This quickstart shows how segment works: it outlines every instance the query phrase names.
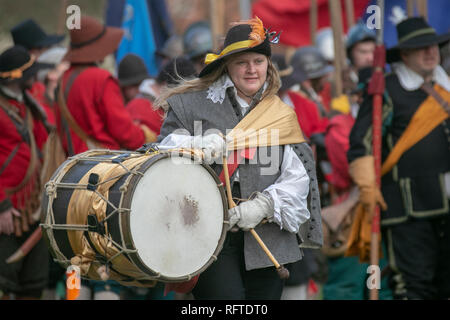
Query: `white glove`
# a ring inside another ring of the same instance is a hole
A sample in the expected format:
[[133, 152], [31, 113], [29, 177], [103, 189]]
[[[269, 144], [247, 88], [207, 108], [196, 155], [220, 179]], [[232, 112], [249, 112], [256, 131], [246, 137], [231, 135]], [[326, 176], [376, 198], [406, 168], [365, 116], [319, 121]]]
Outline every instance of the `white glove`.
[[204, 159], [206, 163], [210, 164], [217, 161], [222, 158], [226, 150], [226, 145], [225, 141], [223, 137], [217, 134], [210, 134], [205, 136], [199, 137], [195, 137], [193, 140], [193, 147], [196, 149], [202, 149], [204, 155]]
[[14, 231], [13, 215], [17, 217], [20, 217], [20, 212], [16, 210], [17, 209], [11, 207], [11, 208], [4, 211], [0, 213], [0, 234], [4, 234], [9, 235], [13, 233]]
[[255, 227], [265, 218], [271, 218], [274, 213], [274, 202], [271, 197], [265, 195], [259, 192], [258, 192], [255, 198], [241, 203], [237, 206], [233, 208], [229, 209], [228, 213], [229, 217], [230, 229], [236, 224], [242, 229], [246, 231]]

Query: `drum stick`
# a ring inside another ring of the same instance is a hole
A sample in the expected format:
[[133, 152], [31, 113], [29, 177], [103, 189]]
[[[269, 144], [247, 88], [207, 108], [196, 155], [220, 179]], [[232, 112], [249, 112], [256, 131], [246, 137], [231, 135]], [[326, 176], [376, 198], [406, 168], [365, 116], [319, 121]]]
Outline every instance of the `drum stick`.
[[223, 165], [224, 175], [226, 187], [227, 196], [230, 209], [236, 207], [236, 205], [232, 198], [232, 194], [230, 185], [229, 174], [228, 169], [226, 156], [224, 156], [223, 159]]
[[18, 250], [13, 253], [8, 259], [7, 257], [6, 263], [9, 264], [14, 263], [19, 261], [27, 255], [35, 245], [39, 242], [42, 237], [42, 231], [40, 227], [39, 227], [35, 229], [35, 230], [27, 239]]
[[[280, 278], [283, 279], [287, 279], [289, 276], [289, 272], [284, 266], [280, 265], [276, 259], [270, 251], [254, 229], [253, 228], [249, 230], [252, 235], [274, 265], [277, 271]], [[230, 208], [236, 207], [236, 205], [232, 198], [230, 183], [229, 179], [229, 175], [226, 156], [223, 156], [223, 166], [225, 182], [226, 186], [227, 196]]]

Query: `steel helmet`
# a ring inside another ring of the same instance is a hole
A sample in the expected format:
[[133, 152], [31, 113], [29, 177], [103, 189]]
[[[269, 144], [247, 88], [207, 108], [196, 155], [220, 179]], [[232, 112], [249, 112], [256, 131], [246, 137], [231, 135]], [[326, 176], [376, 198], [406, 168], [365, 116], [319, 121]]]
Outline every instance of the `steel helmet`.
[[334, 60], [335, 55], [334, 54], [334, 42], [332, 29], [329, 27], [321, 29], [318, 33], [317, 33], [315, 41], [317, 47], [325, 59], [330, 62]]
[[299, 68], [304, 71], [308, 79], [312, 79], [319, 78], [333, 71], [334, 67], [327, 62], [320, 52], [319, 49], [313, 46], [305, 46], [307, 47], [302, 47], [296, 50], [291, 60], [291, 65], [295, 68]]
[[207, 53], [212, 51], [213, 47], [213, 43], [212, 34], [209, 24], [205, 21], [200, 21], [192, 24], [188, 27], [183, 36], [184, 53], [190, 58], [193, 58]]
[[370, 40], [376, 41], [376, 33], [375, 31], [368, 28], [367, 27], [363, 22], [359, 22], [352, 27], [351, 27], [349, 31], [348, 31], [346, 44], [347, 52], [349, 52], [354, 45], [359, 42]]

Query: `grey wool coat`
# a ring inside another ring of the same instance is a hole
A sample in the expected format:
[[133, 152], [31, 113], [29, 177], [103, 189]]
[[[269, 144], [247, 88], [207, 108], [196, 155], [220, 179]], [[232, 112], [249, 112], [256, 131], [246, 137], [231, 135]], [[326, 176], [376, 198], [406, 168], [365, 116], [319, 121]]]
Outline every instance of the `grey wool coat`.
[[[158, 141], [162, 141], [165, 137], [178, 129], [183, 129], [191, 135], [203, 135], [205, 131], [213, 129], [218, 130], [225, 135], [227, 131], [235, 127], [242, 118], [238, 104], [232, 92], [232, 88], [228, 88], [225, 100], [221, 103], [214, 103], [207, 98], [207, 90], [185, 93], [172, 96], [167, 100], [169, 107], [167, 116], [162, 126]], [[268, 223], [257, 226], [255, 230], [280, 264], [292, 263], [301, 259], [302, 255], [301, 248], [320, 248], [323, 242], [320, 209], [320, 199], [317, 182], [315, 164], [312, 151], [307, 143], [291, 145], [302, 162], [310, 179], [308, 202], [308, 208], [310, 212], [310, 219], [301, 226], [297, 235], [282, 229], [275, 223]], [[257, 160], [257, 163], [244, 163], [239, 166], [239, 178], [242, 198], [248, 198], [255, 191], [262, 191], [275, 182], [279, 178], [284, 148], [283, 146], [273, 146], [257, 153], [266, 155], [271, 159], [279, 159], [276, 169], [272, 174], [260, 174], [261, 169], [268, 166], [267, 161]], [[250, 233], [246, 232], [244, 236], [244, 255], [247, 270], [269, 267], [274, 266], [259, 245]], [[223, 165], [211, 165], [216, 173], [220, 174]]]

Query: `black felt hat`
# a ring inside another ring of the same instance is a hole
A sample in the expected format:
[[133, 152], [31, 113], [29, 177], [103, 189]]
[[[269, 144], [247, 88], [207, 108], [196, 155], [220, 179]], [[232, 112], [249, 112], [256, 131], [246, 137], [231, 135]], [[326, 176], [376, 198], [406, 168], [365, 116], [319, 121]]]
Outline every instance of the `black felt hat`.
[[32, 19], [29, 19], [22, 22], [15, 26], [11, 30], [11, 34], [15, 45], [20, 45], [24, 47], [29, 50], [35, 48], [44, 48], [49, 47], [56, 44], [60, 42], [64, 39], [65, 35], [50, 35], [46, 34], [42, 28]]
[[186, 57], [179, 57], [172, 59], [164, 65], [157, 77], [157, 81], [160, 83], [165, 83], [169, 85], [174, 85], [178, 84], [179, 80], [185, 79], [192, 78], [196, 77], [196, 72], [195, 67], [191, 60]]
[[278, 39], [270, 41], [268, 31], [264, 28], [261, 20], [258, 17], [235, 25], [229, 29], [226, 35], [222, 51], [218, 55], [210, 53], [206, 55], [205, 60], [206, 65], [200, 73], [199, 76], [200, 78], [208, 74], [218, 67], [224, 62], [224, 58], [237, 53], [248, 52], [254, 52], [263, 54], [269, 57], [271, 56], [271, 50], [270, 43], [276, 43]]
[[398, 45], [386, 51], [386, 59], [389, 64], [401, 60], [400, 53], [400, 49], [412, 49], [425, 47], [437, 44], [443, 46], [450, 40], [450, 32], [442, 35], [437, 35], [436, 31], [427, 23], [423, 17], [412, 17], [400, 22], [397, 26]]
[[54, 65], [35, 62], [35, 58], [29, 54], [27, 50], [24, 47], [16, 45], [4, 51], [0, 56], [0, 84], [10, 83], [18, 81], [25, 81], [36, 74], [40, 69], [52, 67]]
[[146, 66], [142, 58], [134, 54], [128, 53], [120, 62], [118, 68], [118, 79], [121, 86], [127, 86], [138, 85], [144, 80], [150, 77], [147, 70]]

